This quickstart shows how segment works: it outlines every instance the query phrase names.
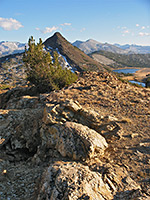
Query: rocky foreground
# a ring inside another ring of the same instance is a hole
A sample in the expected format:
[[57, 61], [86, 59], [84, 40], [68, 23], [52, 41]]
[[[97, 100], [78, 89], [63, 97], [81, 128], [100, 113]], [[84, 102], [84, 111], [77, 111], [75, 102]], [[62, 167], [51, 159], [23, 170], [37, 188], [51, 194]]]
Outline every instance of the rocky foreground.
[[47, 199], [56, 200], [75, 200], [79, 199], [92, 200], [137, 200], [150, 199], [150, 104], [150, 89], [142, 88], [138, 88], [127, 83], [123, 83], [114, 76], [106, 72], [87, 72], [82, 75], [77, 82], [68, 88], [46, 94], [38, 94], [35, 88], [16, 88], [0, 95], [0, 200], [18, 200], [22, 199], [41, 200]]

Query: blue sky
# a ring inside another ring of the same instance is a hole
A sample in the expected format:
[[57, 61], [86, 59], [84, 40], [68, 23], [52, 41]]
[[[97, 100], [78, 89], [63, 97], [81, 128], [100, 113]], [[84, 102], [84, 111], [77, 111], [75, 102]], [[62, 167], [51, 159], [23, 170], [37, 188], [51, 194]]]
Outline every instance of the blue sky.
[[0, 0], [0, 41], [12, 41], [27, 42], [29, 38], [32, 34], [37, 41], [41, 37], [43, 41], [54, 34], [54, 32], [59, 31], [68, 41], [73, 42], [76, 40], [80, 40], [84, 41], [88, 39], [94, 39], [100, 42], [127, 44], [137, 44], [150, 46], [150, 0], [43, 0], [39, 1], [35, 0]]

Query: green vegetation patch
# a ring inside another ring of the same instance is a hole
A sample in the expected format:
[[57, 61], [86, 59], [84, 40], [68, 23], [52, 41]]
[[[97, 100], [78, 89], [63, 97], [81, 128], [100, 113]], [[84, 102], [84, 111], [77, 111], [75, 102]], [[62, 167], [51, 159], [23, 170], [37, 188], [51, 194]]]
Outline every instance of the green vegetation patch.
[[27, 76], [27, 80], [29, 81], [36, 86], [37, 86], [40, 92], [52, 91], [53, 90], [58, 90], [66, 86], [68, 86], [77, 80], [77, 75], [69, 70], [67, 69], [63, 69], [59, 63], [58, 58], [58, 53], [55, 51], [53, 54], [53, 61], [49, 52], [43, 50], [43, 44], [41, 39], [40, 38], [39, 43], [35, 44], [35, 40], [31, 37], [30, 36], [28, 43], [29, 48], [24, 50], [26, 51], [25, 52], [23, 56], [24, 67], [25, 65]]
[[0, 90], [6, 90], [11, 88], [13, 87], [7, 84], [0, 84]]

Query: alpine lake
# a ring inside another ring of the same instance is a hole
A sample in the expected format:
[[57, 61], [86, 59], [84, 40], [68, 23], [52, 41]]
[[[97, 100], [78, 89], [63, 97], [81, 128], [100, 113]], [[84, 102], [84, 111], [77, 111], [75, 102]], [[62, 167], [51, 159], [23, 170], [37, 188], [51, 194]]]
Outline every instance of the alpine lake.
[[[130, 73], [128, 74], [133, 74], [137, 71], [141, 69], [134, 69], [136, 68], [132, 69], [131, 68], [129, 69], [125, 68], [127, 69], [121, 69], [113, 70], [113, 72], [122, 73], [126, 74]], [[137, 84], [143, 86], [141, 87], [145, 87], [146, 86], [144, 82], [140, 82], [133, 80], [129, 80], [129, 82]]]

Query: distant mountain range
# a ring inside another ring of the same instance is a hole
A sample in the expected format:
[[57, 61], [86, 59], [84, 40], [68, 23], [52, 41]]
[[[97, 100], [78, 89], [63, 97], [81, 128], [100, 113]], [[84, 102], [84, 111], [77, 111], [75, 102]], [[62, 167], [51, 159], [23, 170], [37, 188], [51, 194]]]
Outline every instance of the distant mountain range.
[[132, 44], [133, 45], [125, 44], [127, 45], [113, 44], [116, 46], [124, 50], [128, 51], [128, 55], [129, 53], [144, 54], [150, 54], [150, 46], [143, 46]]
[[106, 43], [102, 43], [95, 41], [97, 40], [90, 39], [84, 42], [80, 41], [76, 41], [73, 43], [72, 44], [82, 50], [84, 53], [89, 54], [96, 51], [102, 50], [109, 51], [115, 53], [125, 53], [125, 50], [122, 49], [114, 45], [113, 45]]
[[[73, 43], [72, 44], [72, 45], [77, 47], [82, 51], [87, 54], [93, 53], [93, 52], [102, 50], [107, 51], [114, 53], [123, 54], [149, 54], [150, 52], [150, 46], [143, 46], [137, 45], [131, 44], [133, 45], [125, 44], [127, 45], [113, 44], [114, 45], [107, 43], [101, 43], [95, 40], [91, 39], [90, 39], [86, 41], [80, 41], [78, 40]], [[14, 42], [3, 41], [1, 42], [0, 43], [0, 57], [1, 57], [12, 54], [21, 53], [24, 51], [26, 45], [27, 45], [26, 43]]]
[[0, 57], [12, 54], [21, 53], [25, 50], [25, 47], [26, 43], [13, 42], [3, 41], [1, 42], [0, 43]]
[[[150, 67], [149, 62], [150, 64], [150, 46], [126, 45], [113, 44], [104, 43], [104, 44], [91, 39], [84, 42], [80, 41], [77, 41], [72, 44], [65, 39], [58, 31], [53, 36], [49, 37], [43, 44], [45, 45], [45, 49], [53, 56], [53, 51], [56, 50], [59, 54], [59, 60], [61, 63], [62, 67], [66, 67], [71, 69], [80, 71], [85, 70], [91, 70], [95, 71], [100, 70], [104, 70], [104, 67], [109, 66], [113, 68], [129, 66], [132, 67]], [[6, 42], [2, 41], [4, 42], [0, 42], [0, 64], [9, 59], [17, 56], [18, 53], [22, 53], [25, 48], [26, 43], [12, 42]]]
[[73, 43], [72, 44], [80, 49], [87, 54], [89, 54], [93, 52], [102, 50], [107, 51], [114, 53], [123, 54], [149, 54], [150, 52], [150, 46], [145, 46], [133, 45], [125, 44], [127, 45], [114, 44], [114, 45], [107, 43], [101, 43], [95, 40], [91, 39], [88, 40], [84, 42], [82, 41], [78, 41], [78, 40]]

